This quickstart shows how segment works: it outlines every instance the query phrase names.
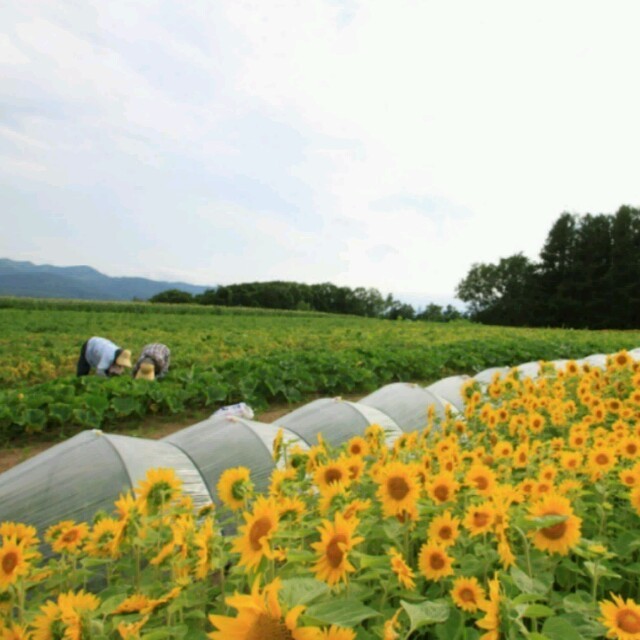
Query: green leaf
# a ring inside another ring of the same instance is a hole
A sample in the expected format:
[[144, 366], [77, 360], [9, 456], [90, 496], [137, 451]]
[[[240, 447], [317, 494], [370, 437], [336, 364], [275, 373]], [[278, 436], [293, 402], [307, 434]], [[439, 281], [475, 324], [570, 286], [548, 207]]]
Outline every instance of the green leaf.
[[329, 587], [324, 583], [313, 578], [300, 578], [282, 579], [282, 587], [280, 594], [281, 601], [290, 608], [302, 604], [306, 605], [320, 596], [325, 594], [329, 591]]
[[621, 576], [600, 563], [597, 564], [593, 562], [584, 562], [585, 567], [590, 575], [593, 579], [597, 571], [598, 578], [602, 577], [621, 578]]
[[542, 630], [545, 635], [551, 640], [584, 640], [584, 637], [576, 630], [574, 625], [570, 621], [565, 618], [560, 616], [550, 617], [544, 622]]
[[553, 616], [555, 612], [548, 606], [537, 603], [536, 604], [524, 605], [517, 607], [518, 610], [523, 609], [521, 613], [521, 617], [530, 618], [539, 618]]
[[450, 614], [450, 607], [446, 601], [424, 601], [420, 603], [412, 604], [401, 599], [400, 603], [409, 616], [411, 624], [411, 629], [410, 633], [424, 626], [439, 623], [445, 622], [448, 618]]
[[521, 592], [529, 594], [545, 594], [547, 591], [547, 587], [540, 581], [530, 577], [517, 567], [515, 565], [510, 568], [510, 574], [515, 584]]
[[305, 612], [305, 617], [311, 618], [320, 623], [329, 625], [333, 624], [346, 627], [353, 627], [364, 620], [382, 615], [373, 609], [362, 604], [359, 600], [351, 599], [344, 599], [344, 600], [325, 602], [310, 606]]

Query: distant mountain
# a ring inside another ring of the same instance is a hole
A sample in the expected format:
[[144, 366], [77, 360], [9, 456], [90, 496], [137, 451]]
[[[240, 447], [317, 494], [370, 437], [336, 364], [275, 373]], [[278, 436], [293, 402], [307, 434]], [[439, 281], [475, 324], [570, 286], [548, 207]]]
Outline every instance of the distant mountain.
[[211, 287], [198, 286], [180, 282], [167, 282], [135, 277], [110, 277], [88, 266], [57, 267], [50, 265], [36, 265], [30, 262], [0, 259], [0, 295], [7, 295], [25, 297], [85, 299], [102, 300], [131, 300], [135, 298], [145, 300], [166, 289], [178, 289], [194, 294], [199, 294]]

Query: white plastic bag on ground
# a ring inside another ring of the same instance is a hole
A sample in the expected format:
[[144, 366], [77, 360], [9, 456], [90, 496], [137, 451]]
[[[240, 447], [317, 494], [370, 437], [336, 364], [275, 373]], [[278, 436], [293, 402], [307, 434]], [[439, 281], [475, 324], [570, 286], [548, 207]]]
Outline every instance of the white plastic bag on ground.
[[224, 406], [220, 408], [212, 414], [212, 417], [221, 416], [237, 416], [249, 419], [254, 419], [254, 412], [250, 406], [243, 402], [232, 405]]

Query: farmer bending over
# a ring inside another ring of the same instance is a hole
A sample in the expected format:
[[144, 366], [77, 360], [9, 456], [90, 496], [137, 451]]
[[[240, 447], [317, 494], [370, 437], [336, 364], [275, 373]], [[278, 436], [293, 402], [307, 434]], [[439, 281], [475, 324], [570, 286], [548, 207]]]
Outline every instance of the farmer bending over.
[[77, 376], [85, 376], [89, 374], [92, 368], [95, 368], [98, 376], [107, 377], [121, 375], [124, 371], [125, 366], [131, 368], [131, 352], [128, 350], [124, 350], [106, 338], [98, 337], [92, 337], [83, 344], [77, 366]]
[[137, 379], [153, 380], [157, 378], [159, 379], [165, 376], [168, 372], [170, 361], [170, 350], [166, 345], [159, 343], [153, 343], [145, 346], [133, 369], [133, 376]]

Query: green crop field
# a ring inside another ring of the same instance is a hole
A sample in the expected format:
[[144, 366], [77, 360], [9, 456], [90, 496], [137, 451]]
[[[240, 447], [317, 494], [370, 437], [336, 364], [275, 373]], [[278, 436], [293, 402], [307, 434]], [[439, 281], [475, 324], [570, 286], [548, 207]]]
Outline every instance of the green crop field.
[[[120, 422], [150, 415], [180, 414], [187, 409], [212, 407], [244, 400], [259, 409], [272, 402], [300, 402], [313, 394], [334, 395], [370, 391], [395, 380], [430, 382], [455, 373], [475, 373], [490, 366], [515, 365], [532, 360], [581, 357], [593, 353], [640, 347], [640, 331], [584, 331], [487, 327], [464, 322], [444, 324], [404, 321], [391, 321], [311, 313], [153, 305], [142, 303], [99, 303], [3, 299], [0, 308], [0, 442], [18, 442], [25, 434], [69, 432], [75, 429], [105, 427], [115, 429]], [[75, 365], [82, 342], [94, 335], [105, 336], [133, 352], [134, 359], [147, 342], [164, 342], [172, 349], [172, 365], [168, 377], [160, 382], [135, 381], [127, 376], [118, 379], [74, 378]]]

